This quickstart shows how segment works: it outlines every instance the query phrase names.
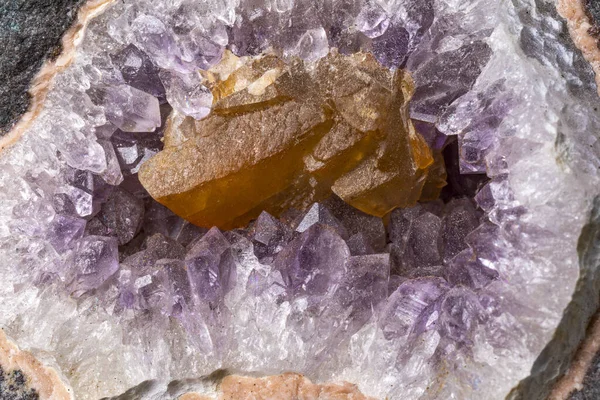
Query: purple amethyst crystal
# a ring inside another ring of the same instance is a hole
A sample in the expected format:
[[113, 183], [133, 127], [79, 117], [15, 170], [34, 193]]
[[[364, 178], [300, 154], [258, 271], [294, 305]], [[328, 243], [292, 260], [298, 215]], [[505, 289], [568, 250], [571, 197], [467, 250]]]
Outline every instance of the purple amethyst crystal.
[[48, 234], [50, 243], [58, 253], [62, 253], [73, 245], [79, 239], [83, 236], [86, 225], [86, 220], [68, 215], [56, 214], [52, 222]]
[[272, 262], [273, 256], [281, 250], [291, 237], [292, 233], [288, 226], [266, 212], [262, 212], [254, 223], [252, 240], [255, 254], [261, 262], [268, 263]]
[[170, 105], [175, 109], [185, 115], [193, 117], [195, 119], [199, 120], [205, 117], [210, 113], [213, 101], [213, 96], [209, 89], [203, 85], [201, 76], [195, 71], [188, 74], [180, 74], [172, 72], [162, 72], [160, 76], [163, 83], [166, 89], [166, 94]]
[[440, 276], [442, 269], [442, 239], [440, 235], [442, 224], [441, 218], [436, 215], [424, 210], [422, 206], [418, 205], [409, 209], [398, 209], [392, 212], [390, 219], [390, 238], [392, 242], [391, 248], [393, 260], [393, 268], [395, 273], [412, 277], [433, 275]]
[[75, 250], [73, 262], [73, 278], [69, 285], [69, 287], [72, 293], [79, 294], [89, 290], [98, 288], [112, 275], [118, 270], [119, 266], [117, 239], [112, 237], [92, 236], [87, 236], [79, 241]]
[[490, 59], [492, 52], [490, 48], [485, 42], [475, 41], [459, 48], [438, 54], [420, 66], [413, 76], [418, 85], [411, 102], [411, 115], [424, 121], [433, 122], [443, 113], [452, 102], [469, 91], [480, 74], [482, 69]]
[[344, 227], [350, 237], [360, 233], [366, 242], [374, 252], [382, 252], [386, 246], [387, 238], [385, 227], [382, 219], [367, 214], [350, 206], [335, 195], [326, 200], [323, 204], [331, 213]]
[[450, 288], [444, 279], [438, 278], [420, 278], [403, 282], [388, 299], [380, 316], [379, 323], [385, 336], [390, 339], [408, 335], [414, 330], [417, 325], [423, 325], [427, 328], [436, 323], [434, 311], [436, 301]]
[[236, 262], [229, 242], [223, 235], [219, 229], [215, 227], [210, 230], [197, 242], [190, 248], [185, 257], [185, 263], [190, 281], [197, 297], [202, 301], [214, 303], [221, 301], [223, 297], [231, 288], [235, 281], [236, 273]]
[[176, 316], [181, 315], [184, 309], [190, 305], [192, 298], [190, 282], [188, 276], [185, 263], [181, 260], [164, 259], [156, 262], [156, 267], [163, 280], [163, 285], [166, 289], [166, 297], [168, 299], [168, 314]]
[[158, 76], [159, 69], [155, 66], [146, 54], [133, 44], [130, 44], [122, 50], [111, 57], [113, 64], [118, 68], [122, 75], [125, 82], [130, 86], [150, 94], [155, 97], [161, 102], [165, 102], [165, 90]]
[[325, 205], [318, 203], [314, 203], [307, 211], [297, 218], [297, 221], [295, 231], [301, 233], [305, 231], [315, 224], [319, 223], [326, 225], [335, 230], [338, 235], [344, 239], [347, 239], [349, 235], [346, 228], [331, 212]]
[[384, 34], [387, 30], [390, 24], [390, 20], [384, 9], [376, 3], [368, 3], [367, 6], [362, 8], [356, 19], [356, 27], [369, 38], [376, 38]]
[[399, 67], [404, 63], [409, 49], [410, 36], [407, 30], [402, 26], [392, 23], [382, 34], [373, 39], [372, 47], [372, 51], [375, 57], [384, 65], [390, 67]]
[[466, 198], [451, 200], [445, 207], [445, 214], [443, 218], [443, 227], [441, 231], [441, 235], [443, 239], [443, 255], [445, 260], [449, 260], [467, 247], [465, 240], [467, 236], [479, 226], [479, 214], [475, 209], [473, 202]]
[[441, 299], [439, 308], [440, 312], [438, 323], [441, 334], [447, 339], [451, 340], [460, 345], [470, 342], [481, 314], [481, 306], [476, 294], [468, 289], [463, 287], [457, 287], [449, 290]]
[[353, 331], [357, 330], [368, 321], [381, 302], [388, 298], [388, 289], [390, 265], [390, 261], [389, 254], [373, 254], [369, 255], [353, 256], [348, 259], [347, 266], [347, 273], [333, 297], [333, 307], [336, 313], [342, 314], [351, 309], [350, 315], [346, 318], [348, 318], [349, 325], [355, 325], [348, 331]]
[[108, 199], [103, 205], [98, 218], [101, 223], [108, 229], [111, 234], [117, 237], [120, 245], [123, 245], [131, 241], [141, 228], [144, 215], [144, 205], [143, 201], [137, 198], [127, 191], [117, 187]]
[[122, 130], [128, 132], [151, 132], [161, 126], [159, 103], [158, 99], [152, 95], [127, 85], [120, 85], [118, 86], [110, 86], [95, 88], [90, 92], [92, 99], [95, 103], [104, 107], [107, 119], [113, 124]]
[[157, 262], [162, 259], [183, 259], [185, 255], [185, 248], [172, 239], [164, 236], [161, 234], [157, 233], [146, 238], [139, 249], [124, 259], [121, 264], [126, 265], [140, 274], [145, 274], [152, 270]]
[[275, 258], [274, 265], [280, 272], [291, 295], [305, 293], [317, 295], [323, 295], [332, 290], [335, 285], [340, 282], [347, 269], [346, 263], [350, 253], [348, 247], [342, 238], [330, 227], [320, 224], [314, 224], [299, 236], [288, 244]]

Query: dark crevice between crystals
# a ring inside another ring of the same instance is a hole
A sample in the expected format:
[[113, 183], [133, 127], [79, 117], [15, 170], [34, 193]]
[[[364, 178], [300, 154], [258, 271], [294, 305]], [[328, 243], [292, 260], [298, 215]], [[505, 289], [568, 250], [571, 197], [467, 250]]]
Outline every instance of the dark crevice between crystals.
[[39, 393], [34, 389], [29, 387], [28, 380], [21, 370], [17, 369], [6, 371], [0, 366], [0, 399], [5, 400], [39, 400]]
[[478, 192], [480, 188], [484, 186], [489, 180], [486, 174], [460, 174], [460, 164], [458, 140], [456, 137], [450, 137], [446, 142], [442, 153], [444, 158], [447, 175], [447, 184], [442, 190], [440, 197], [446, 203], [452, 199], [464, 197], [473, 199]]

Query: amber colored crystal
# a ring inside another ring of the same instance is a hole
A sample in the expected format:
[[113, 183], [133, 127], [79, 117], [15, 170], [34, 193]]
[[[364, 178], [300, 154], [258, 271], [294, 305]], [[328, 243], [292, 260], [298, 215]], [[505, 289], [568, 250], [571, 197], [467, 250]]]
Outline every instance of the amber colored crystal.
[[146, 162], [138, 173], [142, 184], [155, 199], [186, 219], [200, 226], [230, 228], [242, 226], [265, 210], [276, 216], [290, 207], [303, 208], [334, 193], [351, 205], [372, 215], [383, 216], [394, 208], [413, 205], [421, 198], [435, 198], [445, 183], [445, 172], [441, 155], [433, 154], [422, 137], [415, 131], [408, 116], [407, 106], [414, 84], [404, 71], [392, 71], [382, 66], [370, 55], [360, 53], [348, 56], [333, 52], [314, 65], [306, 65], [298, 59], [286, 63], [272, 55], [243, 60], [227, 54], [222, 64], [203, 74], [214, 96], [213, 110], [207, 118], [198, 121], [175, 112], [169, 117], [165, 131], [165, 149]]

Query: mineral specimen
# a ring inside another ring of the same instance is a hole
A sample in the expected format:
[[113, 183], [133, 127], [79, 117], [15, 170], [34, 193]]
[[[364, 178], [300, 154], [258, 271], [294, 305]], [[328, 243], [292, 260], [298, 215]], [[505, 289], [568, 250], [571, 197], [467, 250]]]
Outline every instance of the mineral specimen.
[[[290, 207], [301, 209], [334, 193], [350, 204], [370, 214], [382, 216], [397, 207], [414, 205], [425, 190], [428, 197], [436, 198], [445, 182], [444, 164], [433, 166], [434, 159], [424, 139], [414, 129], [408, 117], [407, 106], [413, 89], [410, 78], [401, 69], [393, 72], [381, 65], [369, 54], [340, 55], [334, 52], [321, 59], [313, 66], [297, 59], [286, 63], [276, 57], [267, 55], [251, 60], [223, 76], [224, 65], [218, 65], [205, 73], [212, 78], [209, 86], [216, 95], [212, 114], [200, 121], [174, 114], [170, 118], [165, 134], [165, 149], [143, 165], [140, 171], [140, 181], [153, 197], [182, 217], [200, 226], [228, 228], [243, 226], [264, 211], [279, 215]], [[189, 106], [197, 110], [208, 109], [209, 105], [193, 105], [187, 94]], [[240, 64], [231, 55], [225, 58], [224, 64]], [[177, 110], [197, 118], [205, 115], [192, 115], [189, 111], [176, 106]], [[191, 89], [183, 88], [179, 92], [186, 93]]]
[[600, 163], [598, 100], [591, 70], [575, 49], [551, 1], [421, 0], [383, 1], [117, 0], [83, 30], [54, 73], [44, 107], [37, 109], [21, 139], [0, 155], [0, 328], [61, 373], [76, 400], [118, 396], [168, 400], [194, 392], [216, 398], [215, 383], [204, 378], [224, 369], [234, 372], [230, 387], [265, 384], [282, 390], [320, 387], [323, 397], [357, 384], [347, 395], [389, 399], [542, 399], [561, 371], [598, 300], [597, 243], [599, 235], [598, 170]]

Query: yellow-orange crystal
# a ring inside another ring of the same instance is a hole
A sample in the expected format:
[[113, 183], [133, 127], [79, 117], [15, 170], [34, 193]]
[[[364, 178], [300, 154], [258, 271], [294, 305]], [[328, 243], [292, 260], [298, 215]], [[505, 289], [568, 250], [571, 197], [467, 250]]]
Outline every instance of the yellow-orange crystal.
[[315, 64], [307, 65], [299, 59], [286, 63], [271, 54], [244, 62], [228, 55], [224, 62], [234, 70], [223, 72], [223, 67], [203, 73], [214, 95], [213, 109], [208, 117], [200, 121], [172, 112], [165, 131], [165, 148], [142, 166], [138, 177], [151, 196], [182, 217], [200, 226], [216, 226], [227, 229], [244, 225], [264, 211], [277, 215], [291, 207], [301, 209], [334, 193], [351, 205], [369, 214], [383, 216], [394, 208], [414, 205], [421, 197], [436, 197], [444, 184], [445, 174], [441, 157], [433, 155], [425, 141], [415, 130], [408, 116], [407, 105], [413, 90], [413, 82], [403, 70], [391, 71], [378, 63], [371, 55], [360, 53], [348, 56], [333, 52]]

